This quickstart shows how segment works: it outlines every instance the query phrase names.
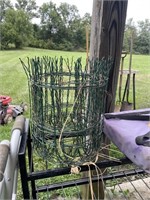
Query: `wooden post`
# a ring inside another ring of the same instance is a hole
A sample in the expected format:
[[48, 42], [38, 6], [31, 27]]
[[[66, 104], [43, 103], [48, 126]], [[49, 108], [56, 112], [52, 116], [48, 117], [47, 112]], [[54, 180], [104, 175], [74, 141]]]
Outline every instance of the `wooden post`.
[[[104, 57], [106, 59], [111, 56], [113, 63], [109, 76], [109, 80], [107, 92], [108, 94], [106, 99], [105, 112], [113, 112], [115, 107], [115, 102], [116, 92], [118, 80], [120, 61], [122, 49], [124, 31], [126, 16], [127, 6], [128, 0], [93, 0], [93, 6], [92, 21], [91, 28], [90, 51], [90, 59], [96, 58], [100, 59]], [[100, 199], [104, 199], [104, 193], [102, 181], [98, 183], [93, 183], [94, 199]], [[82, 199], [93, 199], [92, 195], [90, 193], [89, 184], [82, 189]], [[105, 144], [109, 144], [107, 137], [104, 142]], [[102, 153], [108, 154], [108, 150]], [[86, 173], [82, 176], [88, 176], [88, 173]]]
[[[106, 60], [110, 55], [112, 57], [113, 63], [112, 69], [111, 69], [109, 78], [108, 91], [109, 95], [107, 96], [106, 111], [107, 112], [113, 112], [115, 104], [115, 98], [117, 86], [119, 71], [120, 61], [122, 49], [124, 30], [126, 17], [127, 5], [128, 0], [108, 0], [110, 1], [102, 0], [94, 0], [93, 6], [97, 6], [93, 9], [93, 15], [92, 26], [90, 44], [90, 58], [96, 58], [100, 59], [105, 56]], [[100, 21], [97, 23], [98, 19]]]

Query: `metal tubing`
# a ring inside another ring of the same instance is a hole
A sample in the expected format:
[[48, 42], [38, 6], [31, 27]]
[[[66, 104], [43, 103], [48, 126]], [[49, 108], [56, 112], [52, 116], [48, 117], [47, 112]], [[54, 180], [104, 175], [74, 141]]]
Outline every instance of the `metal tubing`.
[[21, 155], [19, 158], [20, 173], [22, 184], [22, 190], [24, 199], [30, 199], [29, 187], [27, 177], [27, 170], [26, 166], [27, 166], [26, 162], [26, 158], [25, 155]]
[[145, 121], [149, 121], [150, 117], [149, 115], [106, 115], [106, 119], [117, 119], [132, 120], [136, 120]]
[[[29, 130], [25, 133], [29, 133], [25, 135], [28, 135], [27, 143], [28, 153], [28, 160], [30, 168], [29, 167], [30, 173], [34, 171], [33, 155], [33, 151], [32, 153], [33, 150], [32, 148], [31, 141], [32, 141], [30, 132], [29, 121], [28, 122], [27, 127], [29, 128], [26, 130]], [[33, 199], [37, 199], [35, 191], [36, 189], [35, 180], [33, 180], [32, 182], [31, 180], [32, 193], [32, 197]]]
[[133, 108], [135, 111], [136, 107], [136, 103], [135, 90], [135, 72], [133, 75]]
[[11, 199], [12, 197], [13, 186], [14, 180], [14, 173], [17, 166], [18, 156], [18, 148], [20, 144], [21, 134], [20, 130], [15, 129], [12, 133], [10, 147], [10, 154], [8, 158], [8, 163], [7, 161], [6, 169], [4, 174], [6, 186], [6, 194], [5, 199]]
[[123, 116], [127, 117], [130, 116], [138, 116], [146, 114], [149, 114], [150, 112], [150, 108], [144, 108], [146, 109], [142, 109], [127, 111], [117, 112], [111, 113], [107, 113], [104, 115], [106, 119], [117, 118], [121, 118]]
[[[71, 167], [67, 167], [65, 168], [60, 168], [49, 170], [41, 171], [37, 172], [33, 172], [28, 175], [28, 180], [31, 181], [41, 179], [52, 177], [64, 175], [72, 173], [71, 172]], [[118, 159], [118, 163], [116, 159], [116, 161], [102, 161], [98, 163], [96, 163], [96, 166], [100, 168], [104, 168], [112, 166], [116, 166], [124, 164], [128, 164], [132, 162], [127, 158], [123, 158], [119, 160]], [[79, 166], [80, 170], [80, 172], [86, 171], [89, 170], [89, 167], [85, 165], [86, 166], [81, 165], [83, 166]], [[95, 170], [95, 166], [91, 165], [90, 168], [91, 170]]]
[[4, 180], [4, 189], [2, 192], [2, 194], [0, 192], [0, 200], [2, 195], [3, 198], [4, 199], [10, 199], [14, 198], [17, 185], [16, 183], [17, 181], [17, 174], [16, 170], [19, 170], [17, 169], [18, 159], [18, 155], [20, 144], [21, 139], [21, 135], [23, 131], [24, 121], [24, 117], [22, 116], [18, 116], [15, 121], [12, 131], [11, 139], [10, 144], [10, 152], [8, 157], [6, 166], [3, 178]]
[[14, 124], [12, 128], [12, 133], [14, 129], [15, 131], [16, 129], [20, 130], [21, 134], [23, 132], [24, 128], [25, 119], [23, 115], [21, 115], [17, 117]]
[[0, 145], [0, 182], [3, 180], [4, 174], [5, 169], [8, 157], [9, 151], [9, 141], [7, 140], [5, 140], [1, 142]]
[[[89, 184], [89, 177], [84, 178], [75, 180], [68, 181], [60, 183], [57, 183], [55, 184], [42, 186], [37, 188], [37, 192], [42, 192], [55, 190], [63, 188], [72, 187], [76, 185], [78, 185]], [[139, 174], [143, 174], [144, 172], [143, 170], [139, 169], [135, 170], [130, 170], [119, 172], [117, 172], [110, 174], [102, 176], [98, 176], [92, 177], [92, 181], [93, 183], [96, 182], [101, 179], [104, 181], [109, 180], [120, 178], [122, 178], [126, 176], [130, 176], [135, 175], [138, 173]]]
[[[27, 120], [25, 121], [24, 134], [23, 133], [22, 138], [19, 151], [19, 162], [20, 172], [22, 187], [23, 195], [24, 199], [30, 199], [29, 187], [27, 178], [28, 176], [27, 172], [26, 155], [26, 148], [27, 140], [29, 132], [29, 120]], [[29, 160], [29, 164], [30, 166], [30, 162]], [[35, 199], [37, 198], [32, 198]], [[28, 156], [29, 158], [29, 155]]]
[[18, 165], [17, 165], [15, 170], [14, 177], [13, 189], [12, 192], [13, 190], [12, 195], [12, 200], [16, 200], [17, 198], [17, 187], [18, 183], [17, 185], [18, 179], [17, 181], [18, 177]]
[[6, 187], [5, 184], [4, 177], [3, 179], [0, 183], [0, 199], [4, 199], [4, 192]]
[[[124, 91], [123, 95], [122, 102], [125, 101], [125, 97], [127, 90], [129, 82], [129, 74], [127, 74], [127, 77]], [[127, 100], [128, 102], [128, 99]]]

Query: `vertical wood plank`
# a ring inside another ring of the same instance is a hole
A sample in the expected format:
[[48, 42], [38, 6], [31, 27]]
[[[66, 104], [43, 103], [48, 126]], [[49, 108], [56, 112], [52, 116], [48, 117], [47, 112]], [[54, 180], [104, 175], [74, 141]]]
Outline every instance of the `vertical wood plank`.
[[[109, 81], [107, 91], [108, 94], [106, 99], [105, 112], [113, 112], [115, 105], [115, 99], [118, 79], [120, 62], [123, 40], [124, 31], [126, 16], [127, 6], [128, 0], [93, 0], [93, 5], [92, 22], [91, 27], [90, 50], [90, 59], [96, 58], [100, 59], [104, 57], [106, 59], [110, 57], [112, 58], [113, 64], [109, 76]], [[103, 183], [101, 181], [98, 183], [94, 183], [93, 188], [95, 195], [94, 199], [104, 199]], [[90, 192], [90, 187], [91, 186], [87, 185], [82, 187], [82, 199], [91, 199], [93, 198]], [[106, 137], [105, 142], [107, 145], [109, 142]], [[88, 176], [88, 173], [84, 173], [83, 176]], [[102, 153], [108, 154], [108, 150]]]
[[[124, 31], [126, 16], [127, 6], [128, 0], [110, 0], [108, 1], [104, 0], [98, 1], [100, 0], [94, 0], [93, 6], [98, 6], [101, 8], [93, 8], [94, 19], [92, 21], [92, 27], [90, 53], [90, 58], [96, 58], [100, 59], [105, 56], [106, 60], [109, 56], [111, 57], [113, 61], [113, 65], [111, 69], [109, 78], [108, 91], [109, 95], [107, 96], [106, 111], [107, 112], [111, 112], [114, 110], [115, 102], [115, 98], [117, 86], [119, 70], [122, 48]], [[98, 15], [97, 12], [101, 12]]]

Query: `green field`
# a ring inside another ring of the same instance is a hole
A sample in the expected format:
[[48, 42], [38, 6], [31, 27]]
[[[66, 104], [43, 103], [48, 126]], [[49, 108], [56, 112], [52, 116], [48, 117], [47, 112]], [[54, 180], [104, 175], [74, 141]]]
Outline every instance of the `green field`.
[[[25, 62], [27, 61], [27, 57], [32, 58], [36, 56], [42, 57], [43, 56], [60, 57], [72, 59], [72, 56], [75, 59], [82, 57], [83, 63], [85, 63], [86, 53], [82, 52], [75, 52], [55, 51], [38, 49], [26, 48], [21, 50], [0, 51], [0, 95], [6, 95], [11, 96], [13, 100], [12, 103], [15, 104], [19, 104], [22, 102], [27, 102], [29, 105], [27, 78], [24, 71], [19, 59], [20, 58]], [[150, 88], [149, 90], [150, 84], [150, 55], [133, 55], [132, 68], [133, 70], [137, 70], [136, 79], [136, 109], [150, 107]], [[9, 126], [1, 126], [0, 129], [1, 134], [0, 135], [0, 140], [3, 138], [8, 137], [8, 132]], [[129, 55], [125, 59], [124, 68], [128, 70], [129, 60]], [[132, 103], [132, 80], [131, 82], [130, 100]], [[122, 92], [123, 94], [124, 85], [122, 87]], [[29, 112], [25, 113], [28, 117]], [[119, 99], [116, 97], [116, 101]], [[123, 77], [126, 79], [126, 76]]]
[[47, 50], [31, 49], [24, 49], [26, 50], [6, 51], [0, 51], [0, 93], [4, 95], [10, 95], [13, 99], [14, 103], [18, 103], [21, 101], [27, 101], [28, 95], [27, 80], [22, 66], [19, 59], [20, 58], [25, 62], [27, 61], [27, 57], [32, 58], [36, 56], [42, 57], [43, 56], [59, 57], [62, 56], [65, 58], [67, 58], [71, 59], [73, 55], [74, 59], [75, 59], [79, 57], [83, 57], [83, 60], [85, 60], [85, 53], [81, 53], [73, 52], [75, 53], [70, 52], [52, 51]]
[[[82, 57], [85, 62], [86, 53], [71, 52], [57, 51], [45, 50], [37, 49], [27, 48], [23, 50], [18, 50], [0, 51], [0, 95], [12, 96], [12, 104], [18, 105], [22, 102], [26, 102], [29, 106], [28, 91], [28, 87], [27, 78], [24, 71], [20, 61], [19, 58], [21, 58], [26, 64], [27, 60], [27, 57], [32, 58], [37, 57], [48, 56], [55, 57], [55, 56], [59, 58], [61, 56], [64, 58], [74, 59], [74, 60], [80, 57]], [[8, 125], [10, 126], [1, 126], [0, 129], [0, 140], [9, 138], [12, 124]], [[29, 116], [29, 111], [24, 115]]]
[[[0, 95], [6, 95], [11, 96], [13, 100], [12, 103], [15, 104], [19, 104], [22, 102], [26, 102], [29, 106], [28, 91], [28, 87], [27, 78], [24, 71], [19, 59], [20, 58], [25, 62], [27, 61], [27, 57], [32, 58], [36, 56], [42, 57], [43, 56], [60, 57], [67, 58], [71, 59], [72, 57], [77, 58], [82, 57], [83, 63], [85, 63], [86, 53], [57, 51], [46, 50], [27, 48], [26, 49], [20, 50], [0, 51]], [[133, 55], [132, 69], [137, 71], [136, 78], [136, 109], [142, 108], [146, 108], [150, 107], [150, 88], [149, 90], [150, 84], [150, 56], [142, 55]], [[4, 126], [0, 126], [0, 140], [6, 139], [10, 139], [11, 133], [10, 135], [13, 122], [8, 125]], [[125, 69], [128, 69], [129, 61], [129, 56], [126, 56], [124, 65]], [[132, 85], [131, 83], [130, 100], [132, 103]], [[29, 117], [29, 109], [25, 115], [25, 116]], [[115, 99], [118, 100], [118, 97]], [[124, 90], [124, 84], [123, 87]]]
[[[9, 51], [0, 51], [0, 94], [6, 95], [10, 95], [12, 98], [14, 103], [19, 103], [22, 101], [28, 101], [28, 95], [27, 80], [23, 69], [19, 59], [20, 58], [24, 61], [26, 61], [28, 57], [32, 58], [36, 56], [40, 56], [41, 57], [45, 55], [53, 57], [55, 56], [58, 57], [63, 56], [63, 58], [67, 58], [71, 59], [72, 57], [75, 59], [81, 57], [82, 57], [83, 62], [85, 62], [86, 54], [87, 53], [75, 52], [53, 51], [49, 50], [33, 49], [29, 49]], [[150, 80], [150, 56], [142, 55], [133, 55], [132, 69], [138, 71], [136, 75], [136, 94], [137, 108], [150, 106], [149, 100], [150, 94], [149, 90]], [[124, 66], [127, 70], [129, 61], [129, 56], [125, 57], [125, 62]], [[132, 85], [131, 88], [132, 90]]]
[[[150, 55], [133, 55], [132, 62], [132, 70], [135, 70], [136, 72], [135, 80], [136, 98], [136, 109], [145, 108], [146, 108], [150, 107], [150, 70]], [[124, 68], [127, 69], [128, 69], [129, 63], [129, 54], [125, 59]], [[132, 77], [131, 79], [130, 96], [130, 102], [133, 102], [132, 93]], [[124, 90], [124, 84], [123, 86], [123, 90]], [[126, 78], [125, 76], [124, 78]], [[123, 91], [121, 92], [123, 93]]]

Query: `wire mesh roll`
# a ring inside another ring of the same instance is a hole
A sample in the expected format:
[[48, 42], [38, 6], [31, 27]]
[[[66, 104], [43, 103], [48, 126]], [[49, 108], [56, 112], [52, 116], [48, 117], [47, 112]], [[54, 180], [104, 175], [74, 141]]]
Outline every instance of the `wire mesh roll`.
[[30, 59], [28, 57], [28, 64], [26, 64], [21, 60], [24, 69], [28, 79], [31, 109], [31, 124], [34, 147], [40, 156], [50, 162], [64, 163], [68, 165], [74, 165], [83, 164], [84, 162], [93, 161], [100, 149], [102, 141], [103, 117], [105, 101], [108, 78], [111, 65], [111, 61], [106, 59], [89, 61], [83, 68], [83, 66], [80, 58], [75, 61], [61, 58], [53, 58], [45, 56], [41, 58], [37, 57]]

